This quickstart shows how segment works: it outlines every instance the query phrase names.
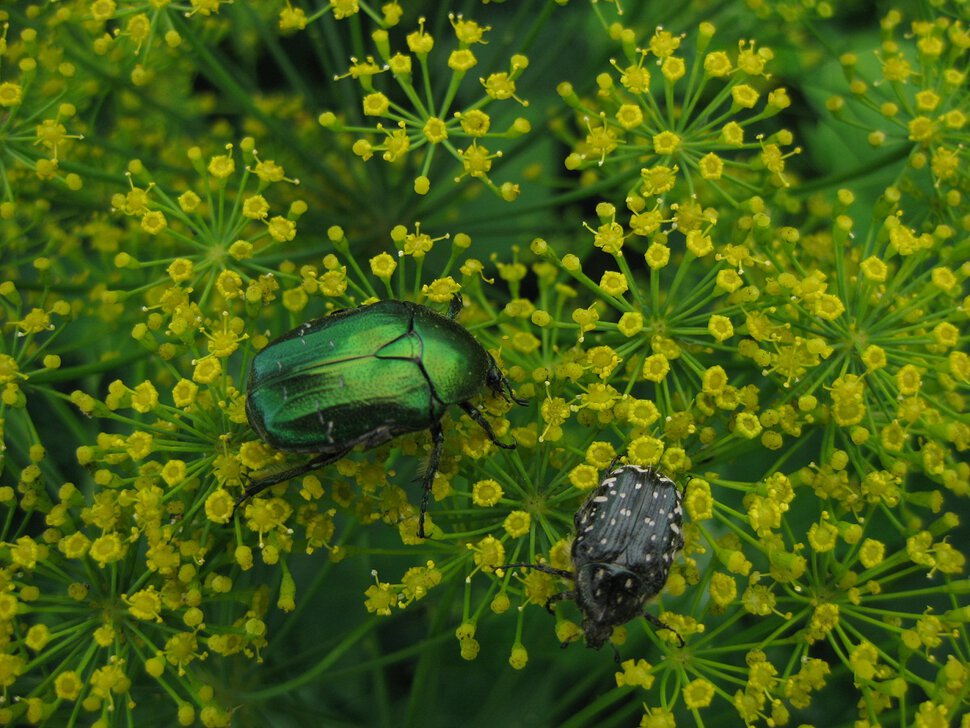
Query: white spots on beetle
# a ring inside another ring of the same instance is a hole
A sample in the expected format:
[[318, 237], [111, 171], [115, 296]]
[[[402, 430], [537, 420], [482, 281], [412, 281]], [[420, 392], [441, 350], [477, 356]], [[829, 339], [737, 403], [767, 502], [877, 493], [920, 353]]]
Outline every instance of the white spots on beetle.
[[657, 538], [657, 534], [656, 533], [652, 533], [649, 540], [652, 542], [656, 542]]
[[615, 518], [611, 518], [610, 520], [610, 524], [611, 526], [615, 526], [616, 524], [616, 520]]
[[600, 545], [606, 545], [607, 543], [607, 538], [603, 537], [605, 538], [600, 539]]
[[624, 587], [627, 589], [631, 588], [633, 584], [632, 579], [628, 578], [624, 583]]
[[595, 590], [594, 595], [594, 596], [599, 597], [603, 596], [602, 595], [602, 591], [604, 591], [600, 588], [599, 588]]
[[644, 555], [644, 559], [647, 563], [653, 560], [653, 554], [648, 552]]
[[617, 491], [615, 489], [611, 489], [610, 491], [610, 495], [615, 496], [617, 495]]
[[640, 490], [642, 487], [643, 485], [644, 484], [638, 481], [635, 485], [635, 490]]
[[604, 503], [608, 501], [608, 498], [605, 496], [597, 496], [592, 499], [592, 501], [598, 503]]
[[655, 499], [659, 498], [659, 491], [655, 490], [652, 493], [652, 497]]
[[[591, 524], [584, 529], [584, 533], [587, 532], [591, 531], [595, 528], [595, 524]], [[578, 537], [581, 538], [583, 537]]]
[[644, 519], [644, 521], [645, 525], [652, 528], [655, 524], [655, 520], [649, 516]]

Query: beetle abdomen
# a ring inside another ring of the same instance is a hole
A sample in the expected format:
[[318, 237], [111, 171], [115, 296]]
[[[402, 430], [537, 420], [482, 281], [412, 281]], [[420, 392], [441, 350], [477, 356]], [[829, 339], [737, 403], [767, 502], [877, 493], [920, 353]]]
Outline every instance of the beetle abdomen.
[[638, 615], [644, 603], [664, 588], [675, 553], [683, 546], [681, 495], [673, 481], [655, 470], [629, 465], [612, 470], [576, 513], [574, 520], [576, 534], [571, 553], [576, 576], [576, 599], [584, 616], [584, 629], [588, 645], [597, 649], [608, 639], [613, 627], [626, 622]]
[[411, 309], [402, 301], [382, 301], [366, 307], [344, 310], [304, 324], [274, 340], [253, 359], [248, 385], [250, 389], [287, 380], [296, 374], [333, 362], [364, 358], [375, 354], [384, 347], [409, 332]]
[[252, 425], [267, 443], [278, 449], [323, 452], [329, 447], [341, 449], [361, 444], [372, 448], [400, 434], [429, 428], [433, 416], [440, 416], [440, 409], [433, 406], [428, 385], [415, 361], [400, 359], [388, 360], [370, 356], [336, 362], [327, 362], [314, 367], [305, 367], [299, 372], [273, 382], [271, 386], [256, 386], [251, 389], [247, 401], [247, 412]]
[[611, 472], [590, 496], [575, 516], [576, 537], [573, 547], [573, 561], [607, 563], [628, 568], [638, 573], [665, 580], [674, 555], [683, 546], [681, 495], [672, 481], [655, 471], [634, 466], [624, 466]]

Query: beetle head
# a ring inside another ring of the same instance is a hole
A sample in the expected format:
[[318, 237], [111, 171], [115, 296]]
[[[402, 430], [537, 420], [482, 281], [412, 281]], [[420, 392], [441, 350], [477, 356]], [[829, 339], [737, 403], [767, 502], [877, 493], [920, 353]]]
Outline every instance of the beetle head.
[[576, 600], [584, 618], [583, 625], [587, 646], [598, 650], [610, 637], [615, 626], [619, 626], [641, 615], [646, 594], [641, 577], [623, 566], [600, 562], [592, 562], [581, 565], [576, 574]]
[[492, 392], [503, 397], [506, 401], [515, 403], [521, 406], [527, 405], [528, 401], [515, 396], [511, 384], [508, 379], [501, 370], [493, 357], [489, 354], [489, 361], [488, 368], [486, 372], [486, 383]]

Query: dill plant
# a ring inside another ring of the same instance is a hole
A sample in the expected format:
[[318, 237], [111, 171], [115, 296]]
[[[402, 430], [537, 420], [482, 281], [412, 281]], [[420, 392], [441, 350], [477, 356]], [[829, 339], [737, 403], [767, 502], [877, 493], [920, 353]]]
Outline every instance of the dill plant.
[[[888, 4], [866, 28], [831, 3], [751, 0], [673, 9], [619, 2], [425, 3], [418, 2], [8, 2], [0, 12], [0, 723], [15, 725], [303, 725], [309, 716], [345, 723], [451, 724], [461, 716], [549, 725], [967, 725], [967, 605], [968, 387], [967, 20], [963, 3]], [[456, 294], [466, 303], [460, 321], [497, 359], [528, 408], [491, 397], [481, 402], [497, 435], [517, 442], [515, 452], [499, 451], [471, 419], [450, 416], [427, 524], [431, 540], [416, 538], [419, 470], [432, 445], [427, 433], [401, 437], [233, 506], [251, 479], [301, 462], [260, 442], [246, 422], [245, 389], [250, 360], [276, 336], [309, 319], [382, 298], [410, 299], [444, 311]], [[617, 658], [584, 650], [578, 612], [568, 600], [543, 608], [570, 584], [542, 571], [501, 568], [522, 561], [568, 570], [573, 514], [615, 458], [661, 469], [684, 489], [685, 545], [651, 611], [684, 640], [637, 619], [612, 634]]]

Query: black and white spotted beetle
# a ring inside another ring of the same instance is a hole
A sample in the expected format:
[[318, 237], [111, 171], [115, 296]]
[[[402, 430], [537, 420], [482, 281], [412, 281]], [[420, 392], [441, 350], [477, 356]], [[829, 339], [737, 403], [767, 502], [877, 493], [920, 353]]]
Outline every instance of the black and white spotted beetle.
[[507, 567], [530, 567], [575, 581], [575, 589], [554, 595], [547, 606], [564, 599], [574, 599], [583, 615], [583, 626], [587, 646], [598, 650], [609, 639], [614, 628], [642, 615], [658, 628], [669, 629], [654, 616], [643, 611], [646, 601], [660, 592], [666, 583], [674, 556], [684, 543], [682, 532], [682, 497], [674, 482], [656, 470], [629, 465], [612, 468], [574, 516], [576, 534], [571, 551], [574, 573], [542, 565], [512, 564]]

